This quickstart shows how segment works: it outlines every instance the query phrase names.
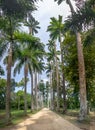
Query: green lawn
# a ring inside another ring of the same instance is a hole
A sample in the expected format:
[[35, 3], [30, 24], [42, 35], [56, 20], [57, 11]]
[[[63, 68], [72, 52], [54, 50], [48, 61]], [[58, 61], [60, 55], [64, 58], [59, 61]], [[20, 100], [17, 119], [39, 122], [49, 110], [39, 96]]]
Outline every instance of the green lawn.
[[[21, 122], [33, 114], [35, 114], [37, 111], [36, 110], [32, 112], [29, 110], [27, 112], [27, 116], [24, 115], [24, 111], [22, 110], [12, 110], [11, 115], [12, 113], [12, 124], [10, 125], [15, 125]], [[5, 111], [4, 110], [0, 110], [0, 127], [5, 127], [6, 126], [5, 123]]]
[[80, 122], [78, 118], [79, 116], [79, 110], [77, 109], [73, 110], [69, 109], [69, 111], [68, 109], [66, 114], [63, 114], [56, 112], [58, 114], [62, 117], [70, 122], [80, 128], [85, 130], [89, 130], [90, 126], [90, 122], [94, 120], [95, 120], [95, 113], [94, 112], [90, 112], [89, 116], [87, 116], [87, 119], [81, 122]]

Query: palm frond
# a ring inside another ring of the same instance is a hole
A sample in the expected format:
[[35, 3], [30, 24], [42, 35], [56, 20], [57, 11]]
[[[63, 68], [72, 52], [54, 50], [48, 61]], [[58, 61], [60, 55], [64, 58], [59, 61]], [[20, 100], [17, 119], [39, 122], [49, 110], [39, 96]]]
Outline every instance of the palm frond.
[[2, 59], [8, 48], [8, 42], [3, 39], [4, 40], [0, 39], [0, 59]]
[[57, 5], [59, 5], [65, 0], [53, 0], [59, 4]]
[[22, 68], [23, 64], [24, 66], [24, 61], [18, 61], [18, 62], [15, 67], [14, 70], [14, 76], [18, 73], [19, 75]]
[[4, 70], [2, 66], [0, 64], [0, 75], [4, 75]]

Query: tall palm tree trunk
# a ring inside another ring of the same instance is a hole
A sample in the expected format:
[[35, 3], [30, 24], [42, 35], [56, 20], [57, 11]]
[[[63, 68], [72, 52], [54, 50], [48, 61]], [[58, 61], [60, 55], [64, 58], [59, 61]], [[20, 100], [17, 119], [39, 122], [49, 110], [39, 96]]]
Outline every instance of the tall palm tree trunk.
[[[86, 86], [85, 71], [85, 66], [84, 62], [83, 49], [82, 44], [81, 37], [80, 33], [76, 30], [74, 30], [76, 35], [77, 43], [77, 49], [78, 59], [79, 73], [79, 80], [80, 94], [80, 115], [79, 113], [80, 118], [78, 119], [83, 120], [86, 118], [87, 114], [87, 102], [86, 98], [87, 100], [86, 93]], [[72, 13], [74, 13], [75, 12], [71, 2], [70, 0], [67, 0], [67, 4], [68, 4], [70, 8]]]
[[25, 83], [24, 90], [24, 114], [27, 115], [27, 79], [28, 71], [28, 67], [27, 63], [25, 63], [24, 72]]
[[32, 112], [34, 108], [33, 97], [33, 73], [31, 69], [31, 110]]
[[58, 65], [56, 52], [56, 44], [54, 42], [54, 48], [55, 54], [55, 58], [56, 70], [56, 76], [57, 88], [57, 111], [59, 111], [59, 76]]
[[50, 86], [50, 109], [52, 109], [52, 73], [50, 72], [49, 80]]
[[60, 45], [61, 57], [62, 71], [62, 86], [63, 90], [62, 88], [63, 92], [63, 113], [66, 113], [67, 109], [66, 98], [66, 91], [65, 82], [64, 69], [64, 65], [63, 52], [63, 48], [62, 43], [61, 32], [60, 34]]
[[13, 27], [12, 29], [13, 25], [12, 27], [12, 21], [11, 17], [9, 17], [10, 31], [9, 29], [10, 33], [10, 39], [9, 52], [8, 57], [7, 70], [7, 81], [6, 94], [6, 122], [7, 124], [11, 122], [11, 74], [12, 60], [12, 52], [13, 38]]
[[36, 110], [38, 110], [38, 93], [37, 90], [38, 92], [37, 85], [37, 73], [35, 69], [35, 98]]
[[11, 45], [10, 43], [9, 55], [8, 56], [8, 60], [7, 73], [7, 81], [6, 94], [6, 122], [7, 124], [11, 122], [11, 73], [12, 59], [12, 50]]
[[79, 119], [81, 120], [85, 119], [85, 118], [87, 115], [87, 102], [86, 97], [87, 99], [86, 94], [86, 86], [85, 73], [85, 69], [84, 60], [82, 46], [81, 41], [81, 37], [80, 33], [77, 32], [76, 34], [77, 40], [77, 44], [78, 58], [79, 73], [79, 79], [80, 93], [80, 112]]
[[51, 67], [50, 78], [50, 90], [51, 98], [51, 102], [50, 106], [51, 110], [54, 110], [54, 99], [55, 95], [54, 97], [55, 93], [54, 95], [54, 90], [53, 79], [54, 81], [53, 77], [54, 79], [53, 75], [54, 67], [52, 62], [50, 62]]

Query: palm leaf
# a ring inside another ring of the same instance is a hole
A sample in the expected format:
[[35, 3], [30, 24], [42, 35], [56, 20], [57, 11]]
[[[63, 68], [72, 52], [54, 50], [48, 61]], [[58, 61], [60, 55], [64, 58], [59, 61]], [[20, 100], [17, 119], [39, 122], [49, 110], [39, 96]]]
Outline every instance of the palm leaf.
[[24, 64], [24, 60], [20, 60], [20, 62], [19, 60], [14, 69], [14, 77], [17, 73], [20, 74], [20, 72], [22, 68], [22, 67]]
[[4, 70], [0, 64], [0, 75], [4, 75]]
[[8, 48], [8, 42], [3, 39], [0, 39], [0, 59], [2, 59]]
[[59, 5], [65, 0], [53, 0], [59, 4], [57, 5]]

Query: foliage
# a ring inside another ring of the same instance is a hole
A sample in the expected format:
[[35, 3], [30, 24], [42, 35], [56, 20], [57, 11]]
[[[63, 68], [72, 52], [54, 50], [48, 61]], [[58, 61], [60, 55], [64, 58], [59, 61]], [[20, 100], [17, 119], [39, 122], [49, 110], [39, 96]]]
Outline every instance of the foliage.
[[29, 12], [28, 16], [29, 14], [28, 18], [29, 19], [25, 21], [24, 25], [29, 28], [29, 34], [35, 35], [33, 34], [36, 33], [34, 34], [38, 33], [38, 30], [36, 29], [40, 29], [39, 24], [40, 23], [36, 20], [35, 19]]
[[[12, 109], [16, 109], [15, 110], [17, 109], [20, 110], [24, 110], [24, 91], [20, 90], [16, 92], [15, 92], [12, 97], [12, 104], [11, 102]], [[28, 109], [30, 108], [31, 100], [31, 95], [29, 94], [27, 94], [26, 98], [27, 96], [28, 107], [27, 105]]]
[[[65, 56], [64, 55], [65, 61], [65, 72], [66, 80], [68, 84], [67, 94], [68, 96], [68, 106], [70, 109], [71, 105], [70, 106], [71, 99], [73, 104], [72, 108], [79, 106], [79, 102], [78, 104], [79, 96], [78, 98], [79, 93], [79, 89], [78, 82], [79, 82], [78, 77], [78, 71], [77, 54], [76, 47], [75, 36], [68, 33], [67, 34], [67, 35], [64, 40], [64, 44], [65, 52], [64, 50]], [[94, 52], [95, 48], [94, 41], [90, 46], [90, 42], [89, 41], [89, 46], [87, 46], [87, 42], [85, 47], [84, 45], [84, 56], [85, 62], [86, 76], [87, 92], [87, 99], [90, 105], [92, 104], [95, 105], [92, 103], [95, 99], [94, 94], [94, 88], [95, 88], [94, 84], [95, 76], [95, 59], [94, 61], [95, 54]], [[81, 34], [84, 35], [83, 40], [85, 42], [86, 42], [86, 35], [87, 37], [88, 36], [88, 32], [87, 31], [87, 35], [85, 33]]]
[[40, 81], [38, 86], [40, 87], [38, 88], [41, 93], [42, 93], [43, 97], [43, 101], [45, 106], [48, 106], [48, 102], [49, 90], [49, 86], [50, 88], [48, 80], [45, 84], [43, 80]]
[[0, 109], [4, 109], [5, 107], [5, 96], [6, 84], [6, 80], [1, 78], [0, 79]]
[[0, 66], [0, 75], [4, 75], [4, 71], [1, 65]]
[[26, 0], [28, 1], [24, 0], [20, 1], [21, 0], [13, 0], [15, 1], [11, 0], [1, 0], [0, 2], [0, 6], [2, 9], [5, 15], [12, 17], [19, 18], [25, 17], [26, 15], [29, 11], [33, 11], [36, 10], [35, 2], [37, 2], [37, 0]]
[[39, 90], [42, 92], [43, 98], [44, 104], [45, 102], [45, 89], [46, 91], [45, 82], [44, 84], [43, 80], [41, 80], [38, 86], [39, 86]]
[[84, 2], [86, 3], [83, 3], [82, 7], [78, 9], [77, 10], [77, 11], [73, 13], [73, 14], [69, 16], [67, 20], [64, 22], [66, 22], [66, 26], [67, 30], [69, 28], [72, 30], [74, 30], [74, 28], [80, 31], [81, 30], [86, 30], [93, 27], [95, 24], [95, 1], [91, 0], [87, 0], [87, 1]]
[[64, 33], [64, 24], [62, 24], [62, 16], [59, 15], [58, 20], [56, 18], [52, 17], [50, 22], [50, 26], [49, 24], [47, 31], [51, 32], [50, 33], [50, 37], [53, 41], [54, 40], [58, 39], [60, 43], [61, 38], [60, 40], [60, 35], [61, 37]]

